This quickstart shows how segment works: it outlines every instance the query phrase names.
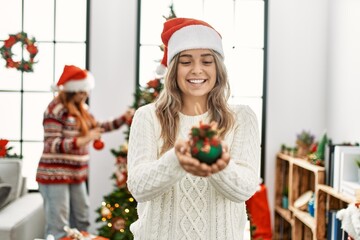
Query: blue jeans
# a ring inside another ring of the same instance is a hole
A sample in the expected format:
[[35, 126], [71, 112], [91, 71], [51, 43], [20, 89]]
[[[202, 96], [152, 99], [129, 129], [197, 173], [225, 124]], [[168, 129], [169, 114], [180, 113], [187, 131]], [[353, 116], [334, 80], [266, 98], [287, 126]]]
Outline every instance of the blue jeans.
[[45, 216], [46, 221], [45, 232], [45, 239], [49, 234], [53, 235], [56, 240], [66, 236], [66, 232], [64, 230], [64, 226], [68, 226], [71, 228], [75, 228], [81, 231], [87, 231], [89, 225], [89, 201], [85, 182], [78, 184], [39, 184], [39, 190], [44, 200]]

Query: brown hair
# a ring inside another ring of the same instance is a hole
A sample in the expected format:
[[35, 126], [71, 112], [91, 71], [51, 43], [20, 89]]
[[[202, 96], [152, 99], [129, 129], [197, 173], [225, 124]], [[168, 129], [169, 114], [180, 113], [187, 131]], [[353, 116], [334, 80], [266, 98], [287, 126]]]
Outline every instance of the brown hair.
[[82, 103], [78, 104], [75, 104], [72, 100], [76, 94], [76, 92], [70, 92], [60, 91], [58, 96], [57, 96], [61, 102], [65, 107], [68, 111], [69, 114], [75, 117], [77, 121], [77, 125], [80, 129], [81, 135], [85, 135], [88, 133], [89, 129], [96, 127], [96, 122], [92, 115], [88, 112], [86, 108], [86, 104]]
[[[182, 108], [181, 92], [177, 84], [176, 78], [180, 52], [173, 59], [170, 63], [167, 73], [164, 80], [164, 87], [155, 103], [156, 105], [156, 115], [160, 122], [161, 130], [161, 136], [164, 142], [161, 150], [161, 154], [165, 153], [168, 150], [174, 145], [178, 131], [179, 119], [179, 113]], [[234, 124], [235, 119], [232, 111], [229, 107], [227, 101], [230, 96], [230, 87], [228, 82], [228, 78], [226, 70], [226, 67], [220, 54], [210, 49], [213, 55], [215, 60], [217, 76], [216, 77], [216, 83], [214, 87], [210, 92], [208, 96], [208, 110], [211, 121], [217, 121], [219, 129], [225, 129], [220, 133], [222, 138]]]

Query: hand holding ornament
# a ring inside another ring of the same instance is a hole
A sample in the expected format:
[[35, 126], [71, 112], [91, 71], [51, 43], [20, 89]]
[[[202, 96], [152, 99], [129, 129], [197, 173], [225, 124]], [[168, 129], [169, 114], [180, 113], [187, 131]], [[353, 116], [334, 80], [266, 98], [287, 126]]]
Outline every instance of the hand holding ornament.
[[228, 152], [228, 147], [225, 142], [221, 141], [219, 137], [220, 131], [217, 130], [217, 124], [214, 122], [210, 124], [206, 124], [200, 123], [200, 125], [192, 128], [190, 135], [190, 139], [187, 141], [181, 140], [177, 140], [175, 144], [175, 152], [182, 167], [188, 172], [197, 176], [207, 177], [224, 169], [228, 164], [230, 160], [230, 156]]

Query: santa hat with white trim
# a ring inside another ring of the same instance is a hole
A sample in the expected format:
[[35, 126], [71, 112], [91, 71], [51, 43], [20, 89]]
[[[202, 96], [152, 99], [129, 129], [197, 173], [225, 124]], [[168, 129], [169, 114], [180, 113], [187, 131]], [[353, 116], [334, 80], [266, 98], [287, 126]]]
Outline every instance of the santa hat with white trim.
[[61, 90], [67, 92], [88, 92], [92, 89], [93, 89], [95, 84], [93, 75], [88, 71], [80, 68], [73, 65], [65, 65], [63, 72], [58, 81], [57, 84], [52, 86], [53, 90], [57, 91]]
[[211, 49], [219, 53], [224, 58], [224, 54], [222, 44], [222, 40], [221, 36], [212, 26], [205, 22], [200, 20], [188, 18], [174, 18], [167, 20], [164, 24], [163, 31], [161, 35], [162, 40], [164, 45], [164, 55], [160, 66], [156, 69], [156, 73], [160, 75], [164, 74], [167, 66], [174, 56], [180, 52], [185, 50], [196, 49]]

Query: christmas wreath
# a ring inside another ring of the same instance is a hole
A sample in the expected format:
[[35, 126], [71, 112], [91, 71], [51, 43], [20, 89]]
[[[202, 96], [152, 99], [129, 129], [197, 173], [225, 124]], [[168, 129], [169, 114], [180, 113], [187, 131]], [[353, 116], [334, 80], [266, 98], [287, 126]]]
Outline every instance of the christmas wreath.
[[[33, 69], [34, 59], [38, 52], [38, 48], [35, 44], [36, 42], [35, 38], [29, 39], [26, 32], [20, 32], [16, 34], [10, 34], [8, 39], [4, 41], [4, 45], [0, 48], [1, 57], [2, 56], [6, 62], [6, 67], [9, 68], [15, 68], [20, 71], [25, 72], [33, 72]], [[26, 46], [25, 47], [29, 54], [29, 59], [30, 60], [26, 61], [22, 57], [21, 61], [14, 61], [13, 57], [12, 48], [17, 42], [21, 42], [22, 46]]]

